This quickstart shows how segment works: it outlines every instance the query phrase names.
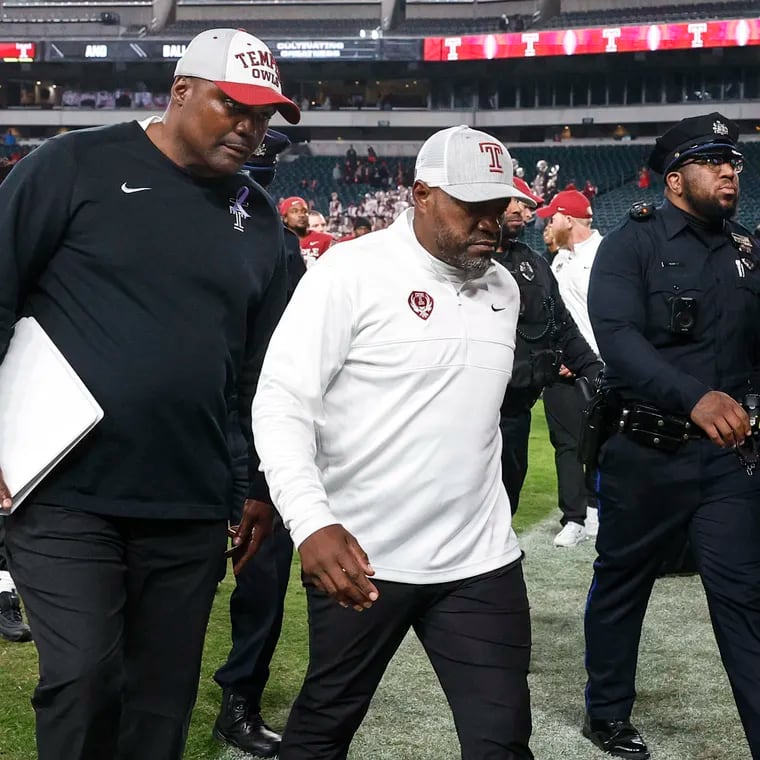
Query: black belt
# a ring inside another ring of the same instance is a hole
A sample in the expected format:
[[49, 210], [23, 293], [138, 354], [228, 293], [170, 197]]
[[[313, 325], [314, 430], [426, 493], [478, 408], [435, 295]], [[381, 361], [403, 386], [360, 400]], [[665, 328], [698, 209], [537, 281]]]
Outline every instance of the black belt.
[[624, 402], [614, 420], [610, 420], [610, 432], [620, 432], [641, 445], [665, 451], [675, 452], [690, 440], [707, 439], [706, 434], [687, 417], [664, 412], [653, 406], [635, 402]]

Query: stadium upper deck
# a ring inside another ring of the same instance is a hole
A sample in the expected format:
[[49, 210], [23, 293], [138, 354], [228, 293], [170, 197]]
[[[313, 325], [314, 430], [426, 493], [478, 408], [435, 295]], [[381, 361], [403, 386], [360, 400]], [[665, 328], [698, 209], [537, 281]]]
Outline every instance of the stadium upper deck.
[[[195, 31], [217, 25], [244, 27], [264, 38], [280, 61], [288, 94], [305, 107], [301, 129], [290, 134], [298, 139], [411, 139], [451, 124], [464, 122], [494, 131], [509, 142], [560, 139], [566, 134], [592, 138], [633, 137], [655, 134], [661, 127], [698, 109], [718, 108], [753, 131], [760, 122], [760, 70], [756, 64], [760, 40], [760, 18], [746, 16], [758, 0], [692, 4], [677, 1], [665, 10], [661, 0], [641, 0], [635, 8], [606, 0], [566, 0], [562, 5], [565, 20], [604, 23], [598, 28], [539, 28], [539, 23], [525, 32], [504, 32], [505, 18], [523, 17], [533, 24], [538, 1], [421, 2], [409, 0], [397, 31], [423, 27], [430, 32], [404, 36], [379, 28], [380, 2], [358, 0], [254, 2], [179, 0], [175, 20], [158, 35], [135, 23], [155, 11], [150, 0], [110, 0], [106, 4], [79, 0], [5, 0], [0, 6], [0, 61], [0, 127], [36, 128], [39, 137], [59, 128], [90, 126], [144, 116], [146, 110], [161, 111], [174, 64]], [[606, 26], [628, 17], [642, 22], [641, 28], [614, 29]], [[103, 23], [102, 14], [119, 14], [119, 23]], [[79, 13], [101, 21], [72, 23]], [[647, 19], [668, 18], [661, 26], [646, 26]], [[739, 21], [713, 21], [715, 15]], [[12, 14], [19, 23], [6, 23]]]
[[[157, 9], [163, 0], [109, 0], [99, 3], [88, 0], [5, 0], [0, 6], [0, 38], [31, 36], [37, 39], [66, 36], [107, 37], [191, 37], [199, 30], [217, 25], [241, 24], [255, 29], [260, 37], [288, 35], [294, 38], [349, 38], [381, 31], [390, 0], [295, 0], [291, 2], [218, 0], [180, 0], [165, 13], [167, 23], [156, 24]], [[666, 4], [659, 0], [643, 0], [639, 3], [616, 3], [609, 0], [564, 0], [560, 14], [545, 11], [549, 4], [528, 0], [406, 0], [395, 15], [392, 27], [382, 32], [385, 36], [418, 38], [433, 35], [465, 34], [607, 25], [658, 23], [670, 21], [760, 16], [757, 0], [731, 0], [691, 3], [680, 0]]]

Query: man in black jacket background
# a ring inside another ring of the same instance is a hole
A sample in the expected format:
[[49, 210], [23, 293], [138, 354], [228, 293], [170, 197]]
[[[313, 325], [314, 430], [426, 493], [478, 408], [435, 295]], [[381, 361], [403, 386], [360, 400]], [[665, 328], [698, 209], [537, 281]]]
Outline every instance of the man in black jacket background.
[[[267, 725], [261, 714], [261, 699], [269, 677], [270, 664], [280, 635], [293, 551], [292, 541], [280, 518], [276, 514], [271, 535], [264, 539], [256, 553], [235, 577], [236, 585], [230, 599], [230, 614], [232, 647], [226, 660], [217, 670], [213, 677], [222, 690], [222, 705], [213, 730], [215, 738], [256, 756], [265, 758], [277, 756], [281, 737]], [[274, 180], [279, 155], [290, 145], [289, 137], [270, 128], [259, 147], [245, 167], [251, 175], [264, 189]], [[244, 502], [248, 487], [247, 447], [240, 428], [237, 412], [233, 410], [230, 425], [235, 485], [233, 500], [233, 520], [239, 523], [241, 506]], [[298, 237], [283, 224], [289, 298], [306, 270]]]
[[[546, 259], [518, 239], [525, 227], [527, 202], [512, 199], [507, 207], [502, 228], [502, 243], [493, 258], [508, 269], [517, 282], [520, 292], [520, 315], [518, 320], [513, 373], [501, 408], [502, 458], [502, 476], [513, 514], [518, 510], [520, 493], [528, 470], [528, 446], [532, 408], [545, 388], [558, 380], [563, 365], [574, 374], [594, 380], [603, 366], [581, 334], [561, 299], [558, 286]], [[544, 200], [531, 194], [534, 208]]]

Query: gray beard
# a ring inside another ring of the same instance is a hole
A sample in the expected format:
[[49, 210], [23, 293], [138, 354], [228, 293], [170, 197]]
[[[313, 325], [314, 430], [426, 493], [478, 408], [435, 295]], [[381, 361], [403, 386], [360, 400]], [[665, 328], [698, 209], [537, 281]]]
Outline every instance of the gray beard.
[[440, 257], [441, 261], [462, 271], [469, 277], [477, 277], [483, 275], [491, 265], [491, 261], [490, 257], [471, 257], [465, 253], [461, 252], [453, 255], [449, 254]]

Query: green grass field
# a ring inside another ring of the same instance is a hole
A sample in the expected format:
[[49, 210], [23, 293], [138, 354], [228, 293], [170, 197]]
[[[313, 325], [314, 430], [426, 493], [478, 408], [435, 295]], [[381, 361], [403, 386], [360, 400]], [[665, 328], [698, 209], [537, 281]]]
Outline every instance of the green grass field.
[[[591, 541], [573, 550], [554, 550], [550, 542], [559, 525], [548, 517], [557, 509], [553, 456], [540, 403], [534, 411], [529, 475], [514, 525], [528, 554], [525, 568], [534, 626], [534, 648], [531, 682], [534, 717], [533, 749], [537, 760], [600, 760], [605, 757], [578, 735], [582, 718], [583, 658], [582, 613], [594, 555]], [[711, 634], [703, 594], [696, 578], [659, 581], [643, 635], [636, 719], [652, 745], [657, 760], [748, 760], [749, 756], [740, 738], [742, 733]], [[411, 635], [395, 657], [352, 748], [349, 760], [453, 760], [459, 756], [451, 717], [434, 676], [416, 640]], [[34, 760], [34, 716], [28, 700], [37, 678], [34, 645], [1, 643], [0, 648], [0, 690], [2, 709], [0, 724], [0, 760]], [[216, 744], [209, 734], [219, 706], [220, 693], [211, 676], [229, 650], [228, 598], [234, 582], [229, 574], [217, 594], [207, 636], [200, 686], [185, 756], [186, 760], [238, 760], [247, 756]], [[297, 558], [293, 566], [283, 630], [264, 701], [264, 715], [274, 728], [281, 730], [305, 672], [308, 640], [305, 613], [305, 596], [299, 582]]]

